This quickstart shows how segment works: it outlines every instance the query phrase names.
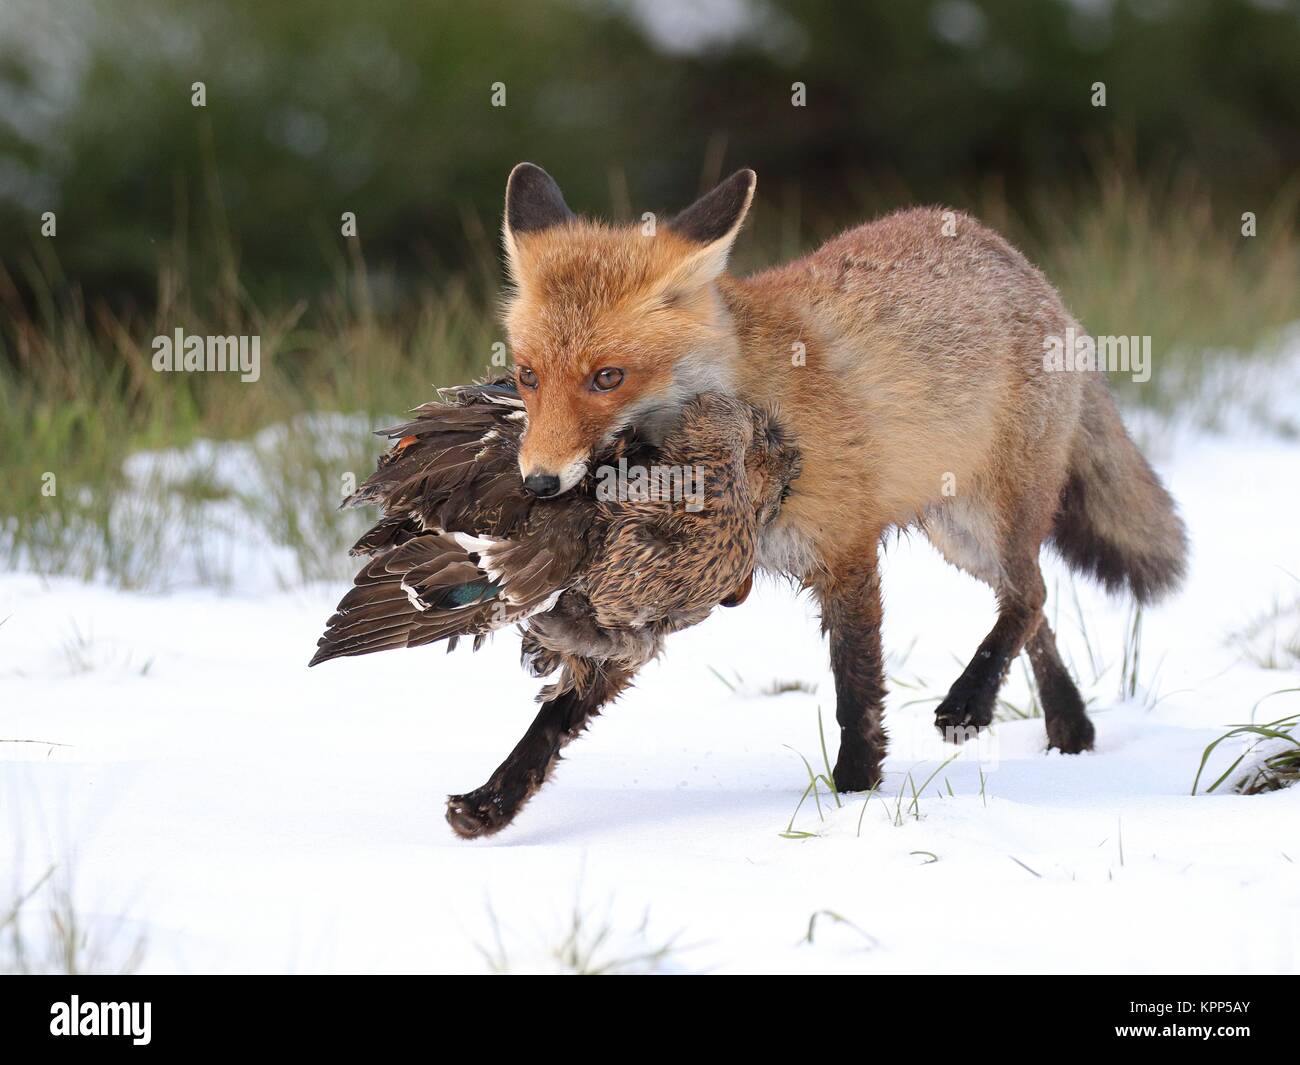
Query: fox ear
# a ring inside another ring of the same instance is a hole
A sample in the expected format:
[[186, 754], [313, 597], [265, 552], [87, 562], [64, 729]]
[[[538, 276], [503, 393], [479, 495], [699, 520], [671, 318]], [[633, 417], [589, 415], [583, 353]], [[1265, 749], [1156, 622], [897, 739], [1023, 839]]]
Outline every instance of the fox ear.
[[503, 238], [509, 272], [518, 284], [520, 278], [519, 257], [517, 235], [548, 229], [565, 223], [575, 217], [565, 201], [559, 186], [547, 172], [534, 164], [523, 162], [512, 169], [507, 182], [503, 226]]
[[754, 170], [746, 169], [736, 172], [667, 223], [672, 231], [702, 246], [699, 252], [691, 254], [682, 266], [696, 283], [709, 282], [719, 276], [725, 269], [730, 250], [752, 203], [757, 180]]
[[680, 235], [702, 244], [710, 244], [725, 238], [733, 239], [743, 222], [752, 201], [757, 180], [754, 170], [744, 169], [732, 175], [668, 222], [669, 226]]
[[536, 231], [562, 224], [575, 217], [566, 203], [559, 186], [545, 170], [531, 163], [524, 162], [517, 165], [510, 173], [506, 190], [504, 223], [507, 234], [518, 234]]

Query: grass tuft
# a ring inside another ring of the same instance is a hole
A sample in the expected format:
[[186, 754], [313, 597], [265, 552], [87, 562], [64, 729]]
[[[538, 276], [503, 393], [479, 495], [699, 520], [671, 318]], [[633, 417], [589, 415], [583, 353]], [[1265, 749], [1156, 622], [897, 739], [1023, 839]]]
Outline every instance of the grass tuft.
[[[1233, 726], [1205, 748], [1192, 785], [1191, 794], [1196, 795], [1209, 758], [1222, 743], [1248, 737], [1247, 744], [1232, 762], [1205, 790], [1205, 794], [1212, 793], [1231, 778], [1235, 778], [1231, 789], [1240, 794], [1258, 794], [1282, 789], [1300, 782], [1300, 714], [1293, 714], [1262, 724], [1249, 723]], [[1289, 688], [1270, 693], [1265, 699], [1279, 694], [1300, 692], [1300, 688]]]
[[1276, 597], [1270, 608], [1237, 633], [1234, 640], [1251, 663], [1262, 669], [1284, 670], [1300, 668], [1300, 593], [1290, 598]]
[[[86, 916], [76, 907], [70, 885], [55, 878], [56, 867], [52, 866], [16, 899], [0, 917], [0, 974], [19, 975], [45, 974], [80, 975], [102, 974], [125, 975], [135, 972], [143, 961], [146, 943], [142, 934], [124, 938], [125, 921], [108, 922]], [[41, 923], [33, 907], [44, 898], [44, 931], [33, 932], [33, 925]]]
[[542, 972], [576, 975], [644, 975], [668, 971], [671, 962], [684, 949], [679, 945], [680, 933], [661, 942], [650, 939], [648, 910], [638, 925], [628, 930], [615, 925], [610, 912], [598, 913], [582, 903], [580, 891], [565, 923], [554, 938], [536, 943], [518, 943], [508, 950], [504, 930], [490, 902], [487, 908], [493, 936], [491, 945], [475, 944], [493, 974], [503, 975], [515, 973]]
[[799, 812], [809, 795], [813, 796], [820, 822], [825, 820], [820, 797], [820, 785], [824, 785], [837, 808], [842, 807], [840, 796], [835, 784], [833, 772], [828, 755], [820, 705], [818, 711], [819, 738], [824, 770], [820, 773], [816, 772], [804, 755], [788, 745], [784, 745], [801, 759], [808, 776], [808, 783], [801, 795], [786, 829], [779, 834], [784, 838], [795, 839], [813, 838], [817, 834], [794, 829], [794, 822]]
[[845, 927], [858, 934], [866, 943], [868, 949], [874, 949], [880, 945], [878, 940], [852, 921], [838, 913], [828, 909], [823, 909], [814, 912], [810, 917], [806, 933], [800, 943], [811, 945], [815, 943], [816, 931], [820, 922], [824, 923], [828, 921], [835, 925]]

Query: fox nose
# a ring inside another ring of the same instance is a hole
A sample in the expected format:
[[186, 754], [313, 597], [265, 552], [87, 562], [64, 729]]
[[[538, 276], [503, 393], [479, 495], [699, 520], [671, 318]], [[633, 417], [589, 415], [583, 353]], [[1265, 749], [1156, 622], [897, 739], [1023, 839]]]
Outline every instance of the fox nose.
[[560, 479], [557, 475], [549, 474], [530, 474], [522, 480], [524, 488], [540, 498], [547, 498], [558, 494], [560, 487]]

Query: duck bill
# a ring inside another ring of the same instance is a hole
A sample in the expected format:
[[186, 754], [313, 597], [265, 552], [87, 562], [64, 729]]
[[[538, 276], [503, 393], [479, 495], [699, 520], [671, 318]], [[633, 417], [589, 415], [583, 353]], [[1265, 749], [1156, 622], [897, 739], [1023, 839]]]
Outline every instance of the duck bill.
[[739, 587], [726, 598], [721, 601], [721, 605], [725, 607], [737, 607], [747, 599], [751, 591], [753, 583], [753, 572], [752, 568]]

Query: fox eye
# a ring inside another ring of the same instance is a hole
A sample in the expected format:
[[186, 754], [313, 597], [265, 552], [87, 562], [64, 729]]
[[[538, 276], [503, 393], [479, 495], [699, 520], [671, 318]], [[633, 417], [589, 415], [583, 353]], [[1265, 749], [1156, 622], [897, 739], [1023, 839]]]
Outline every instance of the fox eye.
[[538, 378], [535, 372], [531, 368], [522, 366], [517, 368], [517, 379], [519, 384], [529, 389], [536, 389], [538, 384]]
[[592, 384], [597, 391], [610, 391], [618, 387], [624, 379], [624, 370], [617, 368], [607, 367], [599, 370], [593, 375]]

